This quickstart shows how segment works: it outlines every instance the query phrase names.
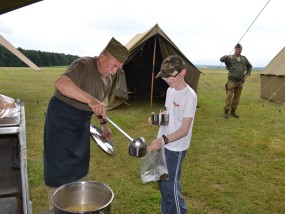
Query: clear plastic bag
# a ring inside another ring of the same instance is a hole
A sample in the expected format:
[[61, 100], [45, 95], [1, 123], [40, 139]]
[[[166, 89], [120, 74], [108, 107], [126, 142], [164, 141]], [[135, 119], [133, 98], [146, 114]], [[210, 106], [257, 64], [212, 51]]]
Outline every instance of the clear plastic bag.
[[16, 106], [15, 101], [14, 99], [1, 94], [0, 95], [0, 118], [9, 117], [13, 117], [17, 116], [19, 112]]
[[141, 158], [141, 177], [142, 183], [161, 180], [167, 180], [168, 178], [168, 171], [166, 163], [164, 145], [160, 150], [156, 151], [147, 150], [147, 152], [145, 156]]

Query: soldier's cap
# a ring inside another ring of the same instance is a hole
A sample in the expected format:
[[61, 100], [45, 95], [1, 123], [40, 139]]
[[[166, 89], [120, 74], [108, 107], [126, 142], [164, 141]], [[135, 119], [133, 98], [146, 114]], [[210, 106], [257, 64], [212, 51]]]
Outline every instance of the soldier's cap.
[[160, 72], [157, 74], [155, 78], [163, 77], [167, 78], [171, 76], [175, 70], [176, 71], [181, 72], [182, 69], [186, 68], [186, 66], [184, 62], [181, 57], [180, 57], [176, 55], [172, 55], [170, 56], [169, 56], [162, 62]]
[[123, 63], [128, 58], [129, 52], [127, 48], [119, 42], [113, 37], [112, 38], [109, 42], [105, 48], [105, 50], [109, 52], [112, 56], [120, 62]]
[[241, 48], [242, 50], [242, 46], [238, 43], [239, 44], [236, 44], [235, 48]]

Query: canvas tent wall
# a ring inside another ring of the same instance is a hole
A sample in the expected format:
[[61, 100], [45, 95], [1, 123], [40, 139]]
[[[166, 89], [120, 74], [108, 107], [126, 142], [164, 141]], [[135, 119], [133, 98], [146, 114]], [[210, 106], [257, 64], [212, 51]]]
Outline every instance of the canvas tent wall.
[[260, 75], [261, 81], [261, 97], [266, 99], [284, 104], [285, 104], [285, 46], [270, 62], [266, 67], [263, 72], [262, 71]]
[[[125, 72], [125, 76], [127, 88], [129, 95], [133, 97], [146, 98], [151, 100], [156, 98], [163, 99], [168, 86], [161, 78], [157, 79], [154, 78], [159, 71], [162, 61], [167, 57], [171, 55], [178, 55], [185, 61], [187, 68], [187, 75], [185, 76], [185, 80], [196, 92], [200, 74], [201, 73], [189, 60], [169, 38], [161, 29], [157, 24], [149, 30], [133, 37], [126, 45], [130, 53], [127, 60], [123, 65], [123, 69]], [[127, 100], [116, 96], [115, 97], [114, 90], [112, 90], [105, 102], [109, 108], [115, 107]]]
[[37, 2], [41, 1], [43, 0], [1, 0], [0, 3], [0, 14], [3, 14], [20, 8]]

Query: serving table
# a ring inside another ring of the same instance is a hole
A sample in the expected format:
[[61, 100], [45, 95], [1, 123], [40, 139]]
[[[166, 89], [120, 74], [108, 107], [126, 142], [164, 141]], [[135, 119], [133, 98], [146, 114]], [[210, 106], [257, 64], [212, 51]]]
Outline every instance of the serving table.
[[24, 104], [18, 100], [16, 104], [18, 111], [18, 116], [12, 117], [0, 118], [0, 213], [32, 214], [32, 204], [30, 200], [29, 184], [28, 180], [27, 163], [26, 131], [25, 112]]

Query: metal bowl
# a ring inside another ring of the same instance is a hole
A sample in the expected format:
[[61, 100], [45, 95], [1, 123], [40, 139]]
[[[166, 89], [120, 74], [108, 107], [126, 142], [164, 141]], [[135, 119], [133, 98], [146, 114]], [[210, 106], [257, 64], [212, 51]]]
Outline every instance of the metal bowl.
[[54, 208], [55, 214], [95, 214], [110, 213], [111, 202], [113, 201], [114, 195], [113, 191], [106, 185], [95, 181], [78, 181], [80, 182], [75, 182], [64, 185], [60, 187], [53, 193], [52, 197], [52, 201]]

